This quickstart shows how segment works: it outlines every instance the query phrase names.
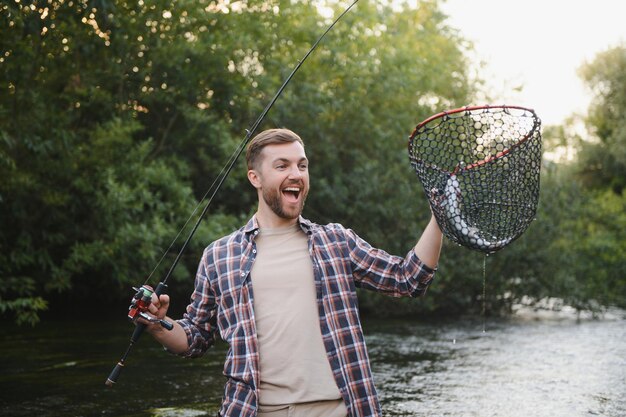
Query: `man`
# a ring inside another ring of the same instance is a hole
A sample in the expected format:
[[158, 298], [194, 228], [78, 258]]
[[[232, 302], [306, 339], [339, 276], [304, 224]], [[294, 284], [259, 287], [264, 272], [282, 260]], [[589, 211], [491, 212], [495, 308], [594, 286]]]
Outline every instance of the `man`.
[[[273, 417], [349, 417], [380, 416], [381, 411], [373, 381], [358, 313], [355, 287], [367, 288], [397, 297], [423, 295], [432, 280], [441, 249], [442, 234], [433, 217], [416, 245], [404, 259], [373, 248], [352, 231], [338, 224], [317, 225], [301, 217], [309, 187], [308, 163], [302, 140], [292, 130], [271, 128], [252, 139], [247, 149], [248, 179], [258, 193], [258, 210], [245, 226], [206, 248], [199, 266], [194, 291], [183, 319], [176, 322], [173, 330], [168, 331], [157, 325], [149, 324], [148, 331], [171, 352], [188, 357], [200, 356], [210, 347], [218, 333], [229, 345], [224, 371], [227, 380], [220, 415], [229, 417], [250, 416]], [[167, 294], [157, 300], [155, 296], [149, 312], [160, 318], [165, 318], [169, 302]]]

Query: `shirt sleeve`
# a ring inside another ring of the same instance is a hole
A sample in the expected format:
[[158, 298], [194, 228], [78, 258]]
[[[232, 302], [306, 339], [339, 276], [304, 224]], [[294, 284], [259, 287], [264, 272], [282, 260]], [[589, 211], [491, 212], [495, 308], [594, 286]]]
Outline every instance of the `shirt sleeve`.
[[408, 296], [417, 297], [425, 294], [434, 277], [436, 269], [431, 268], [421, 261], [412, 248], [404, 258], [397, 256], [391, 255], [383, 250], [375, 248], [361, 238], [353, 230], [345, 229], [348, 244], [350, 260], [356, 285], [363, 288], [381, 292], [394, 297]]
[[211, 285], [210, 277], [213, 272], [213, 263], [211, 259], [211, 245], [205, 251], [199, 265], [195, 281], [195, 288], [192, 294], [190, 303], [187, 307], [183, 318], [178, 321], [186, 333], [189, 347], [188, 351], [181, 354], [181, 356], [188, 357], [195, 357], [202, 356], [209, 347], [213, 345], [217, 331], [217, 307], [215, 293]]

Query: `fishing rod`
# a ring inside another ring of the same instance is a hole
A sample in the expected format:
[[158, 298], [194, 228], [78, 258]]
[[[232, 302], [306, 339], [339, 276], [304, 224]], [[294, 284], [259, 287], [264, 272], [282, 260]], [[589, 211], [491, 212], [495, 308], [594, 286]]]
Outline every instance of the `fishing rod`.
[[[130, 344], [106, 380], [105, 385], [111, 387], [115, 384], [133, 347], [148, 326], [144, 323], [137, 322], [138, 317], [150, 322], [157, 322], [169, 331], [173, 328], [173, 324], [165, 320], [161, 320], [150, 316], [147, 312], [154, 294], [157, 298], [167, 290], [167, 282], [182, 257], [217, 193], [237, 162], [244, 149], [263, 121], [268, 113], [293, 77], [327, 34], [356, 4], [360, 0], [354, 0], [326, 29], [318, 38], [307, 52], [298, 62], [256, 120], [249, 129], [245, 129], [247, 133], [189, 217], [142, 286], [138, 288], [132, 287], [136, 292], [131, 301], [129, 308], [128, 318], [136, 325], [130, 339]], [[168, 271], [163, 279], [154, 290], [147, 284], [156, 270], [164, 259], [196, 212], [205, 200], [208, 200]]]

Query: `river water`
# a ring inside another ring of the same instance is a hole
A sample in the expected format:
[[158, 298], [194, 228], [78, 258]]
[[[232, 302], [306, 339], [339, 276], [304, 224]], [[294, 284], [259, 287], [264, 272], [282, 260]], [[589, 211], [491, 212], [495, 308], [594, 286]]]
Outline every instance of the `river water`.
[[[465, 319], [443, 322], [388, 321], [365, 319], [364, 326], [374, 374], [385, 416], [569, 417], [574, 416], [626, 416], [626, 321], [623, 312], [606, 319], [577, 321], [571, 318], [488, 320]], [[47, 322], [34, 329], [18, 328], [6, 323], [0, 328], [0, 416], [134, 416], [139, 417], [214, 416], [219, 404], [224, 380], [221, 374], [225, 348], [222, 342], [201, 359], [186, 360], [166, 354], [147, 334], [139, 342], [130, 356], [117, 384], [112, 388], [105, 387], [104, 381], [126, 347], [132, 328], [122, 319], [117, 322]]]

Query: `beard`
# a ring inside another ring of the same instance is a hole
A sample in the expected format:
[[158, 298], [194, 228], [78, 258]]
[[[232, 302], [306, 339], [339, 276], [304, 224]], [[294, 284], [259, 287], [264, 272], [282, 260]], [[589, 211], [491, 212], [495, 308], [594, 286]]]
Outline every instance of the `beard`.
[[281, 218], [291, 220], [299, 217], [303, 210], [308, 192], [302, 188], [302, 195], [300, 200], [295, 208], [285, 207], [282, 202], [282, 194], [279, 190], [273, 189], [263, 189], [262, 195], [265, 202], [276, 215]]

